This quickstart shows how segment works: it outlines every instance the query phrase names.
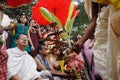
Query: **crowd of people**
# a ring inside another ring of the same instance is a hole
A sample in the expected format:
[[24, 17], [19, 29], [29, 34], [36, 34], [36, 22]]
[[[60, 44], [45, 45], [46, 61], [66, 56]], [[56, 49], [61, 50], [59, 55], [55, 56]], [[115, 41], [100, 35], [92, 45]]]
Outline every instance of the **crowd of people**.
[[[119, 80], [120, 72], [119, 49], [118, 47], [120, 43], [118, 36], [120, 34], [113, 29], [117, 28], [115, 27], [114, 28], [115, 22], [114, 20], [119, 21], [120, 15], [118, 17], [119, 11], [119, 9], [117, 9], [111, 4], [107, 3], [103, 4], [97, 3], [97, 1], [95, 0], [91, 1], [89, 0], [85, 0], [85, 5], [86, 13], [87, 13], [90, 20], [90, 23], [82, 36], [80, 35], [77, 36], [77, 41], [73, 42], [71, 42], [72, 47], [69, 47], [67, 42], [63, 39], [62, 39], [60, 34], [64, 32], [64, 28], [61, 32], [58, 28], [54, 26], [58, 25], [54, 22], [50, 24], [44, 25], [39, 25], [34, 19], [30, 19], [30, 21], [28, 21], [26, 14], [21, 14], [18, 20], [11, 24], [12, 20], [9, 16], [4, 13], [4, 12], [6, 8], [6, 0], [0, 0], [0, 80]], [[117, 25], [116, 26], [120, 26], [119, 24], [115, 24]], [[113, 18], [117, 16], [117, 18]], [[68, 50], [66, 49], [69, 48]]]
[[[1, 36], [0, 53], [0, 79], [3, 80], [42, 80], [47, 79], [52, 80], [56, 80], [71, 79], [75, 78], [75, 75], [68, 71], [69, 73], [70, 74], [65, 73], [63, 68], [65, 63], [62, 57], [64, 57], [64, 55], [61, 56], [62, 52], [63, 52], [60, 46], [64, 47], [68, 44], [64, 42], [63, 40], [64, 44], [63, 46], [59, 44], [63, 44], [62, 41], [60, 43], [59, 41], [61, 32], [58, 32], [58, 28], [55, 28], [56, 24], [57, 23], [53, 23], [45, 25], [38, 25], [36, 21], [32, 19], [29, 22], [26, 15], [27, 14], [21, 14], [18, 20], [13, 22], [4, 12], [6, 8], [6, 0], [0, 0], [0, 32]], [[81, 59], [80, 59], [81, 61], [83, 60]], [[63, 64], [62, 66], [60, 65]], [[84, 66], [82, 66], [83, 67], [84, 69]], [[62, 72], [61, 70], [62, 67]], [[83, 65], [83, 61], [82, 64]]]

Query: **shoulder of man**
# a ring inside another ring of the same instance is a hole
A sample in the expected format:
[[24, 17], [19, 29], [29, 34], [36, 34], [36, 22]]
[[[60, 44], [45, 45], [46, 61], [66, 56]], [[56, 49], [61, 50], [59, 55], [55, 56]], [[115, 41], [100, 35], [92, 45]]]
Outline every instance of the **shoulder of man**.
[[10, 48], [6, 50], [7, 53], [11, 53], [12, 51], [12, 54], [15, 50], [15, 48]]
[[11, 20], [9, 16], [5, 14], [4, 13], [1, 25], [4, 27], [8, 27], [6, 26], [10, 25]]

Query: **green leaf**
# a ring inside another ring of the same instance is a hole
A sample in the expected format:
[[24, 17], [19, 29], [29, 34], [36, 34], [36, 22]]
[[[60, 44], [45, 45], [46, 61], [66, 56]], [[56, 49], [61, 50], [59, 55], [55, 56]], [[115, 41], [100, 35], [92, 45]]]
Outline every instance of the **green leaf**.
[[50, 13], [46, 8], [42, 7], [41, 6], [40, 11], [42, 15], [46, 20], [50, 22], [54, 22], [54, 21], [51, 14]]
[[65, 32], [61, 34], [61, 38], [66, 39], [64, 40], [68, 40], [68, 36], [66, 32]]
[[43, 7], [41, 7], [40, 10], [43, 17], [50, 22], [56, 22], [59, 28], [60, 27], [61, 29], [62, 25], [59, 19], [51, 12], [45, 8]]
[[66, 28], [65, 29], [68, 34], [69, 34], [72, 29], [71, 24], [71, 20], [68, 20], [66, 24]]
[[60, 27], [61, 29], [62, 25], [60, 21], [54, 14], [50, 12], [54, 20], [54, 22], [56, 22], [58, 26], [59, 27]]
[[79, 10], [77, 11], [76, 12], [72, 19], [67, 21], [69, 22], [68, 23], [66, 27], [68, 29], [66, 29], [70, 36], [72, 30], [74, 21], [78, 12], [79, 12]]
[[70, 7], [69, 10], [68, 17], [65, 25], [65, 29], [68, 33], [68, 30], [67, 30], [69, 26], [67, 25], [71, 22], [70, 21], [74, 8], [74, 1], [71, 1]]
[[71, 1], [71, 2], [68, 14], [68, 19], [70, 19], [74, 9], [74, 1]]

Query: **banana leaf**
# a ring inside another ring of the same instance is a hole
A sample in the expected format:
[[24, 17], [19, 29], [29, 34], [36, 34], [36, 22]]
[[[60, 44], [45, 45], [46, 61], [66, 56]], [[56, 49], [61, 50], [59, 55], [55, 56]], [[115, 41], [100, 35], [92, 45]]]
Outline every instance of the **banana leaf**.
[[43, 6], [42, 8], [41, 6], [40, 11], [43, 17], [47, 20], [52, 23], [52, 22], [56, 22], [58, 26], [59, 27], [60, 27], [61, 29], [62, 25], [59, 19], [51, 12], [45, 8]]
[[68, 32], [67, 27], [69, 27], [70, 20], [74, 9], [74, 1], [71, 1], [71, 2], [69, 10], [68, 17], [66, 22], [65, 27], [66, 32]]
[[73, 19], [68, 20], [68, 22], [66, 28], [68, 34], [70, 35], [73, 27], [73, 24], [77, 14], [79, 13], [79, 9], [78, 11], [76, 11], [75, 15], [71, 18]]

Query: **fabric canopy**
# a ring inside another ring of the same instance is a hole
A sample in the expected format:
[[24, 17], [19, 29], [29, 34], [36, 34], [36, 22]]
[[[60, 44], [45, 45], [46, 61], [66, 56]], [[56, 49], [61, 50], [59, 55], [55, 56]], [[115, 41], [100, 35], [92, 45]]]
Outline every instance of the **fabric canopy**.
[[33, 1], [31, 0], [7, 0], [8, 6], [13, 8], [18, 7], [22, 5], [28, 4], [29, 3]]
[[[61, 22], [63, 26], [65, 25], [68, 15], [69, 8], [70, 6], [71, 0], [40, 0], [40, 1], [36, 3], [36, 5], [32, 7], [32, 18], [38, 22], [38, 24], [43, 25], [49, 24], [51, 23], [44, 19], [45, 18], [41, 15], [40, 11], [40, 7], [44, 7], [53, 13]], [[75, 8], [73, 12], [74, 13], [75, 13], [77, 5], [76, 7], [75, 5]]]

